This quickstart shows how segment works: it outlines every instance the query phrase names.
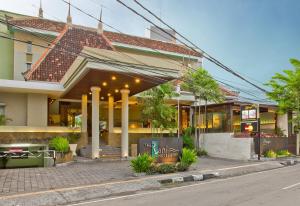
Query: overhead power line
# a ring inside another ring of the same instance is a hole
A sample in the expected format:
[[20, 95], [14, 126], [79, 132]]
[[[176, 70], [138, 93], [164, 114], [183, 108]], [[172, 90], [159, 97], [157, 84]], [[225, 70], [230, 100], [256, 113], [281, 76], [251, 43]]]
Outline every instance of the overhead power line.
[[[97, 58], [93, 56], [85, 56], [89, 54], [87, 54], [82, 57], [88, 58], [96, 62], [101, 63], [108, 64], [112, 66], [121, 70], [123, 70], [126, 72], [128, 72], [130, 68], [128, 66], [117, 64], [121, 62], [115, 62], [114, 59], [109, 59], [114, 61], [104, 61], [103, 59], [101, 59]], [[53, 42], [48, 39], [43, 39], [43, 36], [40, 36], [40, 35], [33, 31], [28, 31], [28, 30], [21, 27], [18, 28], [24, 30], [27, 32], [29, 32], [38, 37], [48, 42], [50, 46]], [[72, 51], [67, 50], [64, 48], [62, 49], [57, 49], [60, 51], [67, 52], [71, 54], [71, 55], [82, 56], [81, 54], [76, 54]], [[44, 46], [44, 45], [33, 44], [33, 45], [38, 46], [40, 46], [44, 48], [52, 49], [56, 49], [58, 48], [48, 47]], [[7, 38], [16, 41], [23, 41], [14, 38], [13, 39], [9, 38], [6, 36], [0, 36], [3, 38]], [[13, 25], [6, 21], [1, 23], [9, 24], [7, 25], [18, 27], [17, 25]], [[259, 98], [256, 96], [252, 95], [250, 96], [254, 96], [255, 98]], [[240, 91], [245, 93], [247, 93], [243, 91], [241, 89]], [[152, 82], [147, 79], [145, 80], [150, 82]], [[132, 64], [131, 66], [136, 66], [136, 65]], [[221, 84], [223, 83], [217, 80], [215, 80], [221, 83]], [[110, 27], [115, 29], [114, 27], [110, 26]], [[24, 43], [28, 43], [24, 41], [22, 42]], [[129, 75], [127, 76], [131, 76], [133, 77], [135, 76]], [[166, 81], [164, 78], [163, 81]], [[99, 21], [96, 17], [97, 21]], [[138, 65], [137, 66], [141, 66], [142, 65]], [[148, 77], [152, 77], [152, 78], [154, 77], [150, 76]], [[59, 44], [59, 43], [60, 42], [56, 43]], [[230, 84], [226, 85], [229, 86], [229, 85]], [[232, 85], [231, 88], [233, 88]], [[178, 63], [180, 64], [179, 61]], [[82, 54], [84, 54], [83, 52]], [[175, 63], [174, 61], [173, 63]], [[212, 76], [211, 78], [213, 78]], [[142, 77], [141, 79], [143, 79]], [[153, 81], [152, 83], [154, 83]]]
[[[221, 68], [239, 78], [253, 86], [262, 91], [266, 93], [267, 93], [267, 91], [261, 87], [253, 83], [239, 74], [216, 59], [214, 58], [206, 52], [201, 49], [195, 44], [182, 35], [156, 15], [140, 3], [135, 0], [134, 1], [145, 10], [155, 17], [157, 19], [162, 23], [175, 32], [181, 37], [192, 45], [194, 48], [188, 45], [184, 42], [177, 38], [160, 27], [152, 21], [129, 6], [120, 0], [115, 0], [118, 2], [128, 9], [148, 22], [153, 25], [157, 27], [157, 28], [171, 37], [174, 38], [189, 48], [196, 52], [201, 52], [204, 58], [215, 64]], [[195, 50], [198, 49], [199, 51]]]
[[[123, 32], [116, 28], [106, 23], [89, 13], [80, 8], [75, 5], [71, 3], [69, 5], [73, 8], [90, 17], [97, 21], [102, 23], [112, 29], [115, 30], [121, 34], [125, 34]], [[251, 94], [250, 93], [246, 91], [244, 91], [240, 89], [239, 91], [243, 92], [250, 95], [255, 97], [258, 98], [260, 98], [255, 95]], [[165, 55], [168, 59], [173, 60], [167, 55], [163, 53], [162, 54], [159, 50], [153, 49], [160, 54]], [[181, 64], [185, 67], [187, 67], [193, 70], [195, 70], [195, 69], [187, 65], [184, 65], [182, 62]], [[208, 76], [209, 77], [222, 84], [224, 84], [218, 80], [213, 78], [214, 77]], [[187, 47], [194, 51], [198, 53], [198, 51], [193, 48], [192, 48], [188, 46]], [[67, 4], [69, 4], [69, 2], [68, 2], [65, 0], [60, 0]], [[142, 41], [136, 40], [140, 43], [146, 46]], [[231, 86], [229, 87], [234, 88], [236, 88], [237, 87]], [[178, 64], [180, 64], [180, 63], [178, 61]], [[228, 86], [230, 85], [228, 84], [227, 84]], [[173, 61], [172, 63], [174, 63]]]

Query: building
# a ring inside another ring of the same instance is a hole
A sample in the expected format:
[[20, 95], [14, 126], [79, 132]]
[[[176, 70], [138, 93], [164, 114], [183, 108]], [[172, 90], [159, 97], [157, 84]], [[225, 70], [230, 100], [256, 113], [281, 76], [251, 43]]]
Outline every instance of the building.
[[[46, 141], [57, 135], [67, 135], [74, 132], [81, 133], [81, 146], [92, 145], [92, 158], [99, 158], [99, 145], [106, 144], [117, 147], [121, 147], [123, 157], [127, 157], [129, 153], [129, 144], [144, 135], [151, 135], [151, 128], [145, 128], [137, 111], [139, 107], [133, 96], [152, 87], [179, 78], [188, 66], [198, 67], [202, 62], [201, 54], [179, 44], [156, 40], [103, 30], [101, 22], [96, 29], [72, 24], [70, 7], [68, 11], [67, 22], [59, 22], [43, 18], [42, 8], [40, 8], [38, 17], [25, 16], [1, 11], [1, 32], [7, 33], [6, 38], [1, 38], [1, 49], [2, 57], [0, 79], [0, 113], [10, 119], [5, 126], [0, 126], [0, 143], [41, 142]], [[107, 124], [108, 133], [99, 140], [99, 120]], [[82, 120], [81, 127], [76, 127], [76, 120], [80, 115]]]

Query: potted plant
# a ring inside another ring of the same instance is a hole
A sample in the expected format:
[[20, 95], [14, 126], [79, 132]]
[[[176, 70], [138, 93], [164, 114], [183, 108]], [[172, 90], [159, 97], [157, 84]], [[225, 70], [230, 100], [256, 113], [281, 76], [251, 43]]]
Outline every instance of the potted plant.
[[0, 126], [5, 126], [6, 125], [8, 121], [13, 121], [9, 118], [5, 118], [7, 117], [4, 115], [0, 115]]
[[78, 139], [80, 138], [80, 134], [76, 133], [72, 133], [68, 138], [69, 142], [69, 146], [71, 151], [73, 155], [73, 156], [77, 156], [76, 152]]
[[71, 152], [70, 153], [69, 145], [69, 141], [67, 138], [58, 136], [50, 140], [49, 144], [50, 148], [55, 150], [56, 152], [56, 163], [61, 163], [68, 162], [73, 160], [73, 156]]

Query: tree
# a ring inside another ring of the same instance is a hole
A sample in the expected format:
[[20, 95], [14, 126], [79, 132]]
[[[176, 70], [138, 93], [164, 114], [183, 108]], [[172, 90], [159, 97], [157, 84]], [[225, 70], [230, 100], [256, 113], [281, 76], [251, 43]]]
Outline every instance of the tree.
[[[183, 88], [193, 93], [194, 95], [198, 100], [200, 105], [201, 100], [205, 100], [205, 118], [207, 123], [207, 113], [206, 109], [207, 105], [207, 102], [213, 102], [218, 103], [223, 101], [224, 100], [224, 96], [218, 84], [212, 77], [207, 70], [206, 70], [202, 68], [198, 68], [196, 71], [190, 70], [189, 69], [185, 75], [184, 74], [184, 79]], [[200, 128], [200, 126], [199, 126], [197, 138], [197, 148], [199, 148]], [[198, 125], [200, 125], [200, 107], [199, 105], [199, 110]]]
[[149, 90], [142, 93], [142, 98], [140, 100], [143, 106], [142, 110], [143, 120], [149, 121], [152, 129], [157, 129], [157, 133], [160, 133], [162, 136], [162, 131], [167, 129], [171, 132], [176, 126], [176, 109], [171, 105], [167, 104], [166, 100], [176, 96], [176, 94], [173, 87], [170, 83], [166, 83], [153, 88]]
[[277, 102], [279, 108], [277, 113], [282, 114], [289, 112], [294, 112], [294, 116], [292, 120], [296, 126], [296, 130], [299, 131], [300, 125], [300, 61], [296, 59], [290, 59], [290, 63], [293, 65], [294, 69], [292, 70], [283, 70], [283, 74], [277, 73], [273, 76], [271, 80], [266, 84], [272, 88], [271, 92], [267, 93], [267, 96], [271, 99]]

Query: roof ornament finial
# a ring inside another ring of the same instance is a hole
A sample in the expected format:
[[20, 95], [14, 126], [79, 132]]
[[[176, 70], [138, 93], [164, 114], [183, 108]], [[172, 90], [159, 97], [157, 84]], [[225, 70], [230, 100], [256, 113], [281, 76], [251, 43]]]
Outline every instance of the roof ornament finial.
[[100, 16], [98, 26], [97, 32], [98, 34], [102, 34], [103, 33], [103, 29], [102, 14], [102, 6], [101, 4]]
[[72, 24], [72, 19], [70, 9], [71, 5], [70, 0], [69, 0], [68, 5], [68, 13], [67, 20], [67, 24], [70, 25]]
[[40, 0], [40, 4], [38, 16], [39, 18], [43, 18], [43, 13], [42, 4], [42, 0]]

